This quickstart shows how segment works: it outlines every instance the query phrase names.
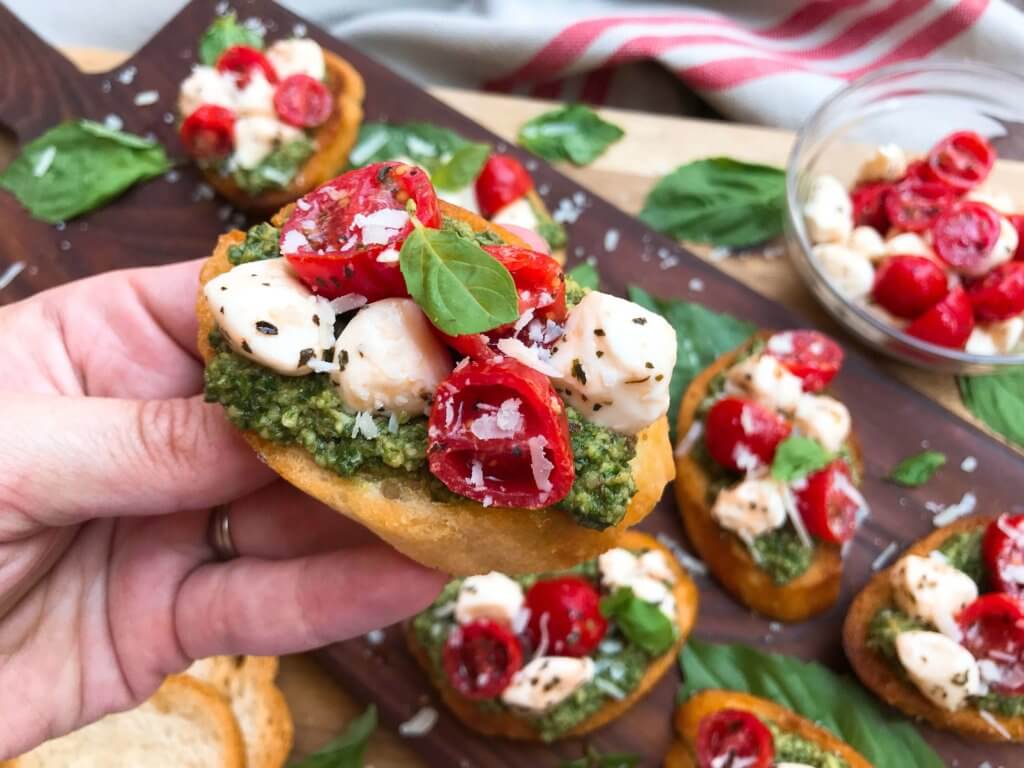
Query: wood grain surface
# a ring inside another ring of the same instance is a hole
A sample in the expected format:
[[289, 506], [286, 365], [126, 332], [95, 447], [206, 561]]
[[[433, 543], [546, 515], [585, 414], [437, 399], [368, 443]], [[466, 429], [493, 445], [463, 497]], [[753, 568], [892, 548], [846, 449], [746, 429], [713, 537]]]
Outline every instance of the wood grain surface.
[[[838, 640], [842, 617], [855, 590], [869, 578], [871, 562], [890, 541], [906, 543], [931, 530], [925, 501], [956, 502], [968, 489], [977, 493], [982, 512], [1010, 511], [1017, 505], [1020, 456], [897, 381], [854, 349], [835, 389], [850, 405], [867, 450], [867, 494], [875, 511], [850, 549], [842, 596], [835, 609], [808, 623], [779, 629], [736, 605], [706, 578], [698, 579], [703, 598], [696, 634], [705, 639], [747, 642], [847, 669]], [[787, 137], [779, 132], [715, 124], [715, 131], [689, 131], [683, 122], [649, 124], [652, 131], [663, 131], [655, 144], [645, 135], [646, 153], [631, 154], [632, 183], [605, 165], [626, 151], [622, 142], [591, 168], [572, 173], [595, 188], [607, 189], [611, 202], [605, 201], [541, 162], [533, 172], [551, 208], [582, 194], [584, 212], [570, 228], [570, 263], [591, 255], [597, 257], [607, 290], [618, 291], [636, 282], [654, 293], [699, 301], [770, 327], [823, 322], [794, 311], [812, 309], [795, 294], [772, 291], [787, 301], [785, 307], [747, 288], [669, 240], [647, 230], [620, 209], [635, 210], [651, 179], [678, 163], [679, 146], [694, 156], [723, 153], [779, 163]], [[107, 208], [58, 228], [30, 220], [8, 195], [0, 196], [0, 268], [22, 259], [30, 268], [0, 295], [6, 302], [70, 279], [118, 267], [161, 263], [207, 255], [216, 234], [243, 221], [219, 200], [207, 199], [196, 173], [185, 164], [173, 176], [141, 186]], [[0, 9], [0, 122], [26, 141], [65, 117], [119, 115], [129, 131], [155, 134], [168, 148], [177, 148], [173, 127], [163, 118], [172, 108], [178, 84], [190, 67], [196, 38], [214, 16], [214, 1], [193, 2], [125, 65], [136, 67], [132, 83], [121, 83], [114, 73], [83, 74]], [[391, 628], [380, 646], [359, 638], [323, 651], [319, 658], [359, 702], [377, 701], [384, 724], [393, 728], [435, 697], [402, 646], [399, 631]], [[312, 37], [350, 59], [367, 78], [367, 119], [426, 120], [444, 124], [473, 138], [497, 142], [501, 139], [364, 56], [310, 27]], [[561, 758], [579, 756], [581, 744], [530, 748], [475, 736], [443, 714], [429, 735], [407, 743], [425, 764], [449, 766], [556, 766]], [[590, 739], [599, 749], [644, 754], [646, 766], [657, 764], [670, 739], [670, 715], [679, 675], [674, 671], [632, 712]], [[350, 704], [337, 691], [322, 686], [307, 657], [286, 660], [282, 682], [300, 722], [317, 723], [299, 736], [300, 753], [325, 741], [348, 715]], [[920, 450], [922, 441], [950, 455], [950, 464], [924, 489], [907, 492], [880, 480], [900, 458]], [[972, 744], [922, 727], [922, 731], [948, 761], [973, 766], [985, 759], [1014, 766], [1020, 750]], [[297, 18], [266, 0], [237, 4], [244, 16], [257, 16], [277, 27], [269, 34], [287, 34]], [[724, 265], [766, 290], [779, 283], [768, 278], [779, 266], [745, 259]], [[681, 525], [668, 497], [644, 527], [682, 539]], [[412, 758], [390, 739], [378, 738], [371, 761], [375, 766], [408, 765]], [[499, 126], [494, 112], [539, 109], [537, 105], [500, 104], [484, 100], [474, 113], [509, 136], [511, 119]], [[158, 104], [142, 108], [133, 105], [136, 92], [153, 89], [161, 93]], [[978, 458], [978, 470], [969, 476], [956, 468], [967, 454]], [[603, 248], [608, 229], [619, 231], [619, 245], [610, 253]], [[721, 133], [727, 144], [715, 144], [714, 133], [727, 128], [738, 133]], [[750, 156], [759, 142], [763, 153]]]

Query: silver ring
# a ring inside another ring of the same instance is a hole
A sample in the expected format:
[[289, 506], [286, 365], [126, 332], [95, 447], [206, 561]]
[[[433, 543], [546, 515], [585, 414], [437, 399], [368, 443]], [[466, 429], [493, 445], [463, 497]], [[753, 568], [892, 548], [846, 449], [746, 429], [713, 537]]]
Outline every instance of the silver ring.
[[239, 553], [234, 544], [231, 534], [229, 511], [231, 505], [225, 504], [212, 508], [210, 517], [208, 535], [209, 543], [217, 558], [222, 561], [232, 560], [239, 557]]

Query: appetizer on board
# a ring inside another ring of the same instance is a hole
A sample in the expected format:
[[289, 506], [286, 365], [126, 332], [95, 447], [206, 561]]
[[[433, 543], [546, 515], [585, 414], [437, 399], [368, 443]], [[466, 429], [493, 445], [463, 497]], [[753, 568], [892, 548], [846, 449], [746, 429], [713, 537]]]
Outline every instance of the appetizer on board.
[[208, 183], [239, 208], [262, 213], [271, 213], [334, 175], [355, 142], [362, 116], [364, 85], [361, 76], [348, 62], [306, 38], [278, 39], [266, 47], [261, 32], [239, 25], [233, 13], [218, 18], [205, 33], [198, 50], [202, 61], [180, 85], [178, 103], [180, 139], [189, 155], [196, 161]]
[[875, 575], [853, 602], [843, 627], [845, 653], [861, 681], [884, 701], [911, 716], [968, 737], [993, 741], [1024, 741], [1024, 571], [1024, 515], [1001, 515], [997, 517], [974, 517], [956, 521], [918, 541], [891, 567]]
[[[628, 301], [576, 285], [550, 256], [528, 250], [512, 234], [439, 200], [423, 170], [392, 161], [349, 172], [312, 191], [269, 222], [222, 236], [203, 270], [199, 301], [200, 347], [206, 361], [206, 398], [219, 403], [263, 458], [288, 481], [368, 527], [411, 558], [460, 576], [498, 569], [513, 574], [571, 566], [614, 545], [619, 534], [649, 513], [674, 475], [666, 416], [677, 345], [674, 330], [662, 317]], [[502, 297], [508, 298], [508, 315], [496, 316]]]
[[827, 609], [837, 599], [841, 578], [843, 545], [852, 538], [868, 507], [858, 488], [862, 466], [847, 407], [822, 391], [841, 369], [843, 351], [832, 339], [816, 331], [792, 330], [760, 334], [738, 349], [723, 356], [694, 379], [682, 399], [678, 421], [676, 497], [689, 540], [716, 579], [743, 604], [767, 616], [785, 621], [799, 621]]
[[413, 619], [406, 632], [410, 649], [437, 688], [449, 709], [470, 728], [493, 736], [550, 741], [585, 734], [613, 721], [639, 700], [670, 668], [696, 619], [698, 594], [694, 583], [666, 548], [649, 536], [633, 531], [625, 533], [616, 547], [567, 571], [512, 577], [496, 572], [450, 581], [434, 604]]
[[848, 192], [838, 179], [824, 174], [813, 180], [802, 212], [817, 263], [836, 289], [849, 300], [861, 303], [884, 321], [921, 340], [979, 355], [1009, 354], [1018, 351], [1024, 329], [1024, 247], [1024, 211], [1008, 193], [982, 188], [995, 162], [997, 154], [985, 138], [968, 130], [945, 136], [924, 157], [910, 158], [896, 145], [882, 145], [862, 167], [856, 185]]
[[855, 750], [826, 729], [769, 700], [742, 692], [706, 689], [691, 696], [676, 709], [675, 724], [678, 737], [666, 755], [664, 768], [840, 768], [870, 768], [870, 763]]

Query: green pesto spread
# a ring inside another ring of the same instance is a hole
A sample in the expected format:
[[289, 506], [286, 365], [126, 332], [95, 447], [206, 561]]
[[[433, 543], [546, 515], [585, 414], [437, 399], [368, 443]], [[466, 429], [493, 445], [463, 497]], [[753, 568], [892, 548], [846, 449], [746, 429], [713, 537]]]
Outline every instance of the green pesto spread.
[[951, 566], [967, 574], [979, 587], [979, 591], [984, 591], [987, 580], [987, 576], [982, 554], [982, 541], [984, 529], [979, 529], [957, 533], [946, 538], [937, 549], [944, 555]]
[[245, 169], [237, 166], [229, 167], [225, 162], [221, 162], [219, 172], [230, 177], [248, 196], [257, 196], [267, 191], [285, 188], [291, 183], [301, 168], [315, 151], [315, 144], [309, 137], [302, 137], [278, 146], [252, 169]]
[[243, 243], [230, 246], [228, 250], [228, 260], [233, 265], [238, 265], [255, 261], [280, 257], [279, 244], [280, 230], [269, 223], [260, 223], [250, 228], [245, 235], [245, 239]]
[[565, 228], [559, 223], [555, 221], [543, 207], [536, 205], [527, 197], [528, 202], [537, 222], [537, 233], [545, 240], [552, 251], [556, 251], [564, 247], [567, 243], [567, 234]]
[[750, 547], [751, 553], [758, 566], [767, 572], [776, 584], [784, 585], [797, 578], [809, 568], [814, 555], [814, 548], [804, 545], [792, 525], [788, 523], [786, 525], [756, 537]]
[[796, 763], [808, 765], [812, 768], [849, 768], [848, 762], [840, 756], [830, 751], [825, 749], [815, 742], [805, 739], [798, 734], [782, 730], [779, 726], [770, 721], [764, 721], [773, 736], [775, 753], [774, 757], [775, 763]]

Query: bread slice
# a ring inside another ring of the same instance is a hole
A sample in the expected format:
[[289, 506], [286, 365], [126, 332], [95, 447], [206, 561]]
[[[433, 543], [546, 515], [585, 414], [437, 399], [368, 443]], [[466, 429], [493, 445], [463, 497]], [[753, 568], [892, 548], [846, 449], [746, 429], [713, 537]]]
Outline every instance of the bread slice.
[[203, 768], [246, 768], [245, 753], [239, 728], [227, 702], [214, 688], [187, 675], [170, 676], [152, 697], [137, 708], [109, 716], [63, 737], [45, 743], [25, 755], [0, 763], [0, 768]]
[[[695, 624], [698, 605], [698, 592], [695, 584], [670, 551], [653, 537], [637, 531], [629, 531], [622, 534], [616, 545], [624, 548], [657, 550], [662, 552], [676, 577], [676, 584], [673, 590], [677, 607], [677, 621], [679, 636], [673, 647], [651, 662], [636, 688], [622, 700], [611, 701], [567, 733], [562, 738], [576, 737], [592, 732], [622, 715], [646, 694], [661, 678], [675, 662], [680, 649]], [[483, 711], [452, 688], [444, 677], [435, 670], [424, 647], [417, 640], [409, 624], [406, 628], [407, 644], [412, 654], [439, 692], [443, 702], [466, 726], [484, 734], [522, 740], [539, 740], [539, 735], [529, 720], [506, 711]]]
[[[745, 544], [731, 532], [719, 525], [712, 516], [706, 499], [710, 477], [690, 453], [676, 457], [676, 499], [689, 540], [716, 580], [744, 605], [770, 618], [790, 622], [799, 621], [822, 612], [835, 602], [839, 593], [842, 570], [842, 560], [839, 546], [816, 541], [812, 562], [805, 572], [785, 585], [778, 585], [767, 572], [756, 564]], [[723, 355], [693, 380], [684, 395], [678, 416], [677, 435], [687, 435], [697, 416], [697, 411], [716, 375], [728, 369], [749, 343]], [[850, 442], [859, 474], [861, 462], [859, 446], [854, 436]], [[766, 339], [771, 333], [762, 331], [759, 336]]]
[[[652, 509], [675, 474], [666, 420], [664, 416], [637, 435], [637, 450], [631, 466], [637, 489], [620, 524], [600, 532], [576, 524], [568, 514], [554, 509], [533, 510], [486, 507], [467, 499], [449, 503], [433, 502], [423, 486], [394, 479], [381, 480], [359, 477], [343, 477], [316, 464], [312, 456], [300, 447], [271, 443], [248, 431], [243, 435], [261, 458], [285, 480], [341, 513], [366, 526], [405, 555], [421, 563], [455, 575], [470, 575], [495, 570], [515, 574], [552, 570], [571, 566], [615, 546], [623, 531], [641, 521]], [[244, 239], [243, 233], [236, 230], [221, 236], [214, 252], [201, 269], [201, 285], [231, 268], [226, 250]], [[197, 303], [199, 323], [198, 348], [207, 363], [214, 355], [207, 338], [216, 323], [200, 288]], [[476, 231], [492, 230], [511, 243], [522, 244], [507, 232], [469, 212], [441, 201], [442, 213], [467, 223]]]
[[313, 136], [317, 148], [289, 184], [284, 188], [265, 191], [254, 198], [238, 186], [230, 175], [222, 175], [214, 171], [203, 171], [205, 180], [236, 207], [254, 213], [269, 214], [336, 175], [347, 160], [348, 154], [355, 142], [363, 115], [362, 105], [365, 95], [364, 80], [350, 62], [324, 49], [327, 88], [336, 96], [336, 107], [328, 121], [314, 131]]
[[[875, 614], [884, 606], [895, 604], [889, 578], [895, 564], [875, 574], [853, 601], [845, 620], [843, 630], [843, 643], [847, 658], [862, 683], [888, 704], [912, 717], [925, 720], [938, 728], [953, 731], [963, 736], [989, 741], [1007, 741], [1006, 737], [974, 708], [968, 707], [952, 712], [939, 707], [923, 696], [914, 684], [899, 674], [890, 663], [867, 647], [868, 627]], [[963, 518], [935, 531], [912, 545], [903, 553], [925, 556], [953, 534], [984, 528], [995, 518], [990, 516]], [[1024, 742], [1024, 717], [1006, 717], [988, 713], [1010, 736], [1013, 742]]]
[[279, 663], [277, 657], [233, 656], [219, 656], [195, 661], [184, 673], [212, 686], [227, 699], [240, 728], [245, 749], [247, 768], [282, 768], [293, 745], [294, 727], [290, 711], [283, 694], [274, 683]]
[[724, 709], [740, 709], [751, 713], [763, 720], [770, 720], [785, 731], [797, 734], [802, 738], [840, 756], [853, 768], [871, 768], [871, 764], [855, 750], [828, 730], [769, 700], [742, 692], [719, 690], [706, 690], [694, 694], [677, 708], [674, 720], [679, 739], [673, 743], [664, 760], [664, 768], [697, 768], [695, 748], [699, 723], [704, 717]]

